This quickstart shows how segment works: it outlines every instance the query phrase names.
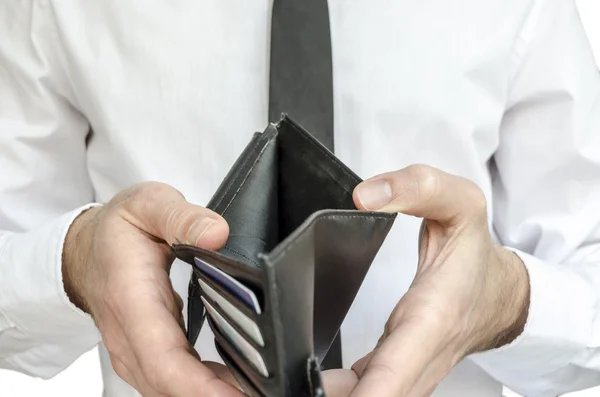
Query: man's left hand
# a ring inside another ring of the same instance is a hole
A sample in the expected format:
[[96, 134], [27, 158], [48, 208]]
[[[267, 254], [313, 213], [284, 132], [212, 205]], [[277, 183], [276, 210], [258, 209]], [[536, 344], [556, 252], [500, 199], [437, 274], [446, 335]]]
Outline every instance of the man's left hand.
[[348, 395], [349, 389], [351, 397], [414, 397], [429, 396], [440, 382], [458, 362], [471, 353], [492, 349], [511, 342], [521, 333], [526, 321], [529, 304], [529, 283], [526, 269], [518, 256], [493, 242], [488, 227], [485, 195], [472, 181], [427, 166], [417, 165], [378, 176], [361, 183], [353, 193], [357, 208], [387, 212], [397, 212], [424, 218], [419, 248], [419, 259], [415, 278], [410, 288], [396, 306], [375, 349], [352, 366], [356, 374], [324, 373], [326, 385], [336, 396]]

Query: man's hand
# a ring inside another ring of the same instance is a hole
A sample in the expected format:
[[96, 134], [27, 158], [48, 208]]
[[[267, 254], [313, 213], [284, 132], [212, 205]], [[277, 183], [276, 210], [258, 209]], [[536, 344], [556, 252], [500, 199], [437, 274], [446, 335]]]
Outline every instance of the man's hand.
[[178, 191], [164, 184], [148, 183], [135, 186], [120, 193], [107, 205], [88, 210], [78, 217], [71, 227], [66, 239], [63, 260], [63, 277], [66, 291], [73, 303], [92, 315], [101, 333], [116, 372], [146, 397], [162, 396], [175, 397], [198, 397], [202, 396], [239, 397], [243, 396], [236, 388], [226, 382], [234, 383], [225, 367], [215, 363], [201, 363], [195, 351], [186, 339], [183, 331], [182, 300], [173, 290], [169, 277], [169, 271], [173, 259], [168, 246], [175, 242], [187, 243], [208, 249], [219, 249], [228, 237], [228, 225], [220, 216], [207, 209], [189, 204]]
[[357, 362], [353, 368], [359, 379], [351, 394], [354, 397], [412, 397], [429, 396], [454, 365], [469, 354], [494, 348], [510, 342], [522, 332], [526, 320], [529, 303], [529, 282], [525, 267], [516, 255], [493, 243], [488, 228], [485, 197], [480, 189], [472, 182], [430, 167], [418, 165], [372, 178], [358, 186], [353, 195], [358, 208], [388, 212], [398, 212], [424, 218], [417, 274], [410, 288], [395, 308], [374, 351]]

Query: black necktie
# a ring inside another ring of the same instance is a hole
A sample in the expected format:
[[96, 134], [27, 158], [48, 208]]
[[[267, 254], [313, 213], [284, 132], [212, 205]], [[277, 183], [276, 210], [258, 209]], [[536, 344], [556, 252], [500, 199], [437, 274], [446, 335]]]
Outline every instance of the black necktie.
[[[273, 0], [271, 35], [269, 122], [276, 122], [283, 113], [287, 113], [309, 131], [321, 142], [332, 151], [334, 150], [333, 117], [333, 88], [330, 26], [327, 0]], [[342, 368], [341, 339], [339, 333], [322, 363], [323, 369]]]
[[282, 112], [287, 113], [309, 131], [327, 147], [333, 151], [333, 86], [330, 30], [327, 0], [274, 0], [272, 12], [271, 41], [269, 121], [273, 122], [278, 121]]

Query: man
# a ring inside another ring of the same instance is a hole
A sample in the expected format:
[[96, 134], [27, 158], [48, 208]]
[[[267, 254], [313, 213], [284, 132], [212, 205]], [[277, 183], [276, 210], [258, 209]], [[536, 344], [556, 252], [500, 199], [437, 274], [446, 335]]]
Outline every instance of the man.
[[[323, 373], [332, 396], [501, 396], [501, 383], [529, 396], [551, 396], [600, 384], [600, 269], [600, 79], [572, 0], [517, 0], [329, 1], [333, 55], [336, 155], [368, 180], [353, 193], [358, 207], [415, 216], [400, 216], [366, 279], [342, 329], [345, 369]], [[184, 338], [182, 312], [189, 269], [178, 261], [172, 266], [167, 244], [182, 241], [217, 250], [229, 236], [226, 221], [203, 207], [253, 133], [267, 125], [270, 1], [115, 1], [92, 2], [31, 0], [2, 2], [0, 10], [0, 366], [37, 376], [51, 377], [102, 340], [106, 396], [134, 396], [134, 387], [145, 396], [240, 396], [224, 366], [201, 360]], [[207, 333], [196, 346], [203, 360], [216, 359]], [[420, 245], [416, 242], [422, 217], [426, 222]]]

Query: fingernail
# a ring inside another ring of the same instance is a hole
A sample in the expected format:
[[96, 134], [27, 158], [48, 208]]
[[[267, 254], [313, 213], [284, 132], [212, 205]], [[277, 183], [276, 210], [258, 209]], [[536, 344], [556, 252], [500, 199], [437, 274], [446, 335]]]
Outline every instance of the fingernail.
[[360, 202], [365, 209], [370, 210], [377, 210], [383, 207], [392, 200], [392, 189], [389, 183], [385, 180], [377, 180], [373, 181], [368, 181], [364, 182], [357, 187], [357, 195]]
[[195, 221], [191, 226], [188, 233], [187, 245], [197, 245], [203, 236], [207, 233], [211, 226], [218, 222], [214, 219], [205, 217]]

